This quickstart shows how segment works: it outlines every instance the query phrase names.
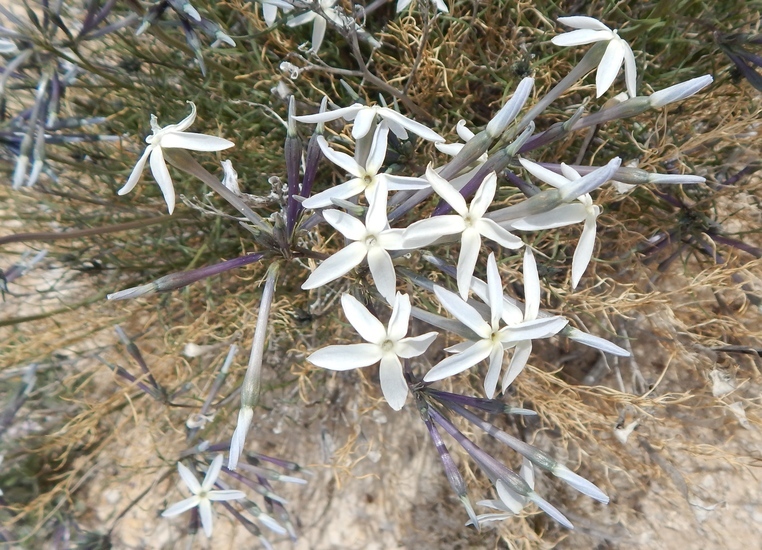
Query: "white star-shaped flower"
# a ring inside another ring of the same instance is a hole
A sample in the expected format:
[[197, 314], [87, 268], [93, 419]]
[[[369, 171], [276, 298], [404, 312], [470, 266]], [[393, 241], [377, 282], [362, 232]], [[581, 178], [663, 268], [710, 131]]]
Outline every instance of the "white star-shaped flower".
[[[514, 492], [502, 481], [498, 479], [495, 483], [495, 487], [498, 497], [498, 499], [480, 501], [475, 504], [487, 507], [497, 511], [492, 513], [481, 514], [476, 518], [480, 524], [486, 524], [492, 522], [501, 521], [509, 518], [521, 513], [523, 509], [529, 503], [529, 499]], [[519, 475], [526, 483], [530, 489], [534, 490], [534, 468], [532, 463], [524, 457]]]
[[388, 125], [390, 130], [400, 139], [408, 139], [408, 130], [424, 139], [434, 142], [446, 142], [444, 138], [424, 125], [408, 118], [388, 107], [377, 106], [367, 106], [357, 103], [347, 107], [341, 108], [331, 111], [309, 115], [298, 116], [292, 117], [299, 122], [312, 124], [331, 121], [340, 118], [350, 121], [354, 121], [352, 135], [355, 140], [359, 140], [366, 136], [370, 131], [376, 116], [382, 118]]
[[178, 461], [177, 465], [179, 473], [186, 485], [194, 495], [171, 506], [162, 513], [162, 517], [172, 517], [180, 514], [195, 507], [199, 507], [199, 513], [203, 529], [207, 537], [211, 537], [213, 530], [213, 516], [211, 506], [211, 501], [222, 501], [244, 499], [246, 494], [238, 490], [212, 490], [221, 470], [224, 455], [218, 453], [208, 470], [201, 485], [191, 470]]
[[523, 341], [549, 337], [557, 333], [567, 324], [568, 320], [557, 316], [523, 321], [500, 327], [504, 312], [503, 288], [493, 253], [489, 255], [487, 265], [487, 287], [488, 303], [490, 310], [488, 323], [478, 311], [459, 296], [438, 286], [434, 287], [435, 294], [443, 307], [478, 336], [479, 340], [456, 345], [447, 350], [458, 352], [434, 366], [424, 377], [424, 381], [429, 382], [437, 381], [464, 371], [489, 357], [489, 370], [484, 384], [487, 397], [492, 399], [502, 366], [504, 351]]
[[438, 335], [435, 331], [415, 337], [406, 337], [411, 311], [409, 295], [397, 293], [393, 301], [393, 309], [387, 328], [355, 298], [347, 293], [342, 295], [341, 302], [347, 319], [367, 343], [329, 346], [316, 351], [306, 359], [312, 363], [323, 368], [340, 371], [369, 366], [380, 362], [379, 376], [383, 394], [386, 400], [394, 410], [400, 410], [404, 405], [408, 392], [408, 387], [404, 377], [401, 359], [408, 359], [423, 354]]
[[124, 195], [133, 190], [141, 178], [144, 168], [150, 157], [150, 165], [151, 171], [161, 190], [168, 207], [169, 213], [172, 214], [175, 204], [175, 194], [172, 181], [164, 159], [163, 149], [177, 148], [195, 151], [203, 151], [210, 152], [223, 150], [234, 146], [233, 142], [223, 138], [201, 134], [185, 132], [193, 123], [196, 117], [196, 108], [194, 103], [188, 102], [191, 106], [191, 113], [179, 123], [170, 125], [163, 128], [159, 126], [155, 115], [151, 115], [151, 126], [153, 133], [145, 139], [148, 146], [132, 171], [125, 185], [118, 191], [118, 195]]
[[418, 248], [426, 246], [445, 236], [461, 233], [461, 247], [457, 270], [458, 291], [463, 299], [467, 298], [472, 275], [477, 261], [483, 236], [507, 248], [514, 249], [519, 248], [524, 244], [519, 238], [501, 227], [494, 221], [484, 216], [494, 197], [497, 183], [496, 175], [493, 171], [484, 180], [476, 192], [470, 206], [466, 204], [464, 197], [446, 180], [437, 174], [429, 164], [426, 173], [426, 177], [436, 193], [440, 196], [455, 210], [456, 214], [431, 217], [414, 223], [407, 228], [404, 233], [405, 248]]
[[332, 199], [347, 199], [363, 193], [369, 197], [374, 195], [376, 186], [382, 182], [388, 190], [415, 190], [429, 187], [428, 181], [423, 178], [397, 176], [379, 172], [387, 152], [389, 126], [383, 120], [376, 129], [365, 166], [363, 166], [350, 156], [331, 148], [322, 136], [318, 136], [318, 143], [324, 155], [331, 161], [353, 176], [351, 180], [317, 194], [307, 199], [302, 203], [304, 207], [314, 209], [332, 205]]
[[623, 62], [625, 69], [625, 79], [627, 91], [630, 97], [636, 97], [636, 86], [637, 72], [635, 56], [629, 44], [618, 35], [617, 31], [613, 30], [594, 18], [582, 16], [574, 16], [570, 17], [559, 17], [558, 22], [578, 30], [567, 32], [553, 38], [552, 43], [559, 46], [573, 46], [607, 41], [609, 43], [597, 69], [596, 80], [597, 97], [601, 97], [610, 87], [613, 83]]
[[[528, 231], [556, 228], [584, 221], [583, 231], [573, 257], [571, 282], [572, 288], [576, 288], [590, 261], [594, 248], [596, 233], [596, 221], [601, 211], [599, 206], [593, 204], [590, 193], [577, 196], [579, 203], [562, 205], [548, 212], [530, 216], [510, 223], [511, 227], [519, 230]], [[523, 159], [519, 159], [523, 167], [533, 175], [539, 179], [559, 189], [569, 186], [582, 177], [574, 169], [565, 164], [561, 164], [562, 175], [556, 173], [533, 162]]]
[[370, 199], [365, 224], [349, 214], [333, 209], [324, 211], [323, 216], [327, 222], [353, 242], [321, 263], [303, 284], [301, 288], [307, 290], [317, 288], [342, 276], [361, 263], [366, 258], [377, 289], [390, 303], [394, 299], [396, 284], [396, 275], [391, 257], [387, 250], [403, 250], [402, 229], [390, 229], [388, 222], [386, 209], [387, 203], [387, 192], [383, 182], [377, 185], [373, 195]]

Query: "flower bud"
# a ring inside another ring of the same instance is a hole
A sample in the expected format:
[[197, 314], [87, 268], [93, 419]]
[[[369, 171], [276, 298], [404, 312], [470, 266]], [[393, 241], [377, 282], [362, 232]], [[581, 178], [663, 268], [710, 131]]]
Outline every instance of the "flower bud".
[[672, 86], [654, 93], [648, 97], [651, 108], [659, 108], [665, 106], [670, 103], [685, 99], [695, 94], [702, 89], [712, 83], [713, 79], [711, 75], [705, 75]]

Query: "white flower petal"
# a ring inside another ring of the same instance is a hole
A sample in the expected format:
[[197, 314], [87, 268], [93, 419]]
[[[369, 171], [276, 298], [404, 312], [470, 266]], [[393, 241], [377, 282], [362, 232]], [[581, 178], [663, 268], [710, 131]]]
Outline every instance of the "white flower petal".
[[447, 357], [431, 369], [424, 377], [424, 381], [429, 382], [437, 381], [462, 372], [475, 365], [489, 356], [492, 351], [493, 347], [492, 343], [487, 340], [480, 340], [463, 352]]
[[496, 490], [499, 497], [505, 507], [515, 514], [521, 513], [526, 503], [526, 498], [517, 494], [506, 485], [503, 481], [498, 479], [496, 482]]
[[430, 187], [429, 183], [425, 178], [401, 176], [385, 173], [377, 175], [378, 179], [383, 179], [387, 184], [388, 190], [413, 190], [424, 189]]
[[216, 490], [214, 491], [210, 491], [207, 496], [210, 501], [223, 501], [243, 499], [246, 498], [246, 494], [239, 490]]
[[504, 247], [511, 249], [516, 249], [521, 247], [524, 243], [520, 238], [508, 231], [492, 220], [488, 218], [481, 218], [475, 224], [476, 230], [483, 236], [499, 244]]
[[429, 182], [436, 193], [441, 197], [461, 216], [465, 217], [469, 211], [464, 198], [449, 182], [437, 174], [430, 163], [426, 170], [426, 178]]
[[629, 351], [605, 339], [582, 331], [570, 326], [564, 334], [567, 337], [575, 341], [585, 345], [617, 356], [628, 357], [631, 355]]
[[179, 474], [186, 485], [191, 491], [192, 493], [196, 494], [200, 492], [202, 488], [192, 471], [180, 462], [178, 462], [177, 465]]
[[587, 210], [584, 205], [577, 203], [571, 204], [564, 204], [546, 212], [529, 216], [523, 219], [511, 221], [510, 226], [514, 229], [522, 231], [534, 231], [546, 229], [553, 229], [579, 223], [585, 220], [587, 216]]
[[401, 363], [398, 357], [393, 354], [386, 354], [381, 360], [379, 372], [380, 383], [383, 395], [390, 407], [396, 411], [401, 410], [405, 403], [408, 393], [408, 387], [403, 372]]
[[568, 320], [559, 316], [553, 316], [527, 321], [501, 329], [501, 342], [508, 344], [524, 340], [547, 338], [556, 334], [568, 324]]
[[249, 406], [242, 406], [239, 411], [236, 427], [232, 436], [230, 445], [228, 465], [228, 469], [235, 470], [241, 455], [243, 451], [246, 439], [253, 417], [253, 408]]
[[313, 124], [322, 123], [342, 118], [348, 121], [354, 120], [354, 119], [358, 112], [364, 108], [359, 102], [348, 107], [340, 108], [335, 110], [312, 114], [311, 115], [293, 116], [294, 120], [303, 123]]
[[316, 53], [321, 50], [320, 48], [323, 44], [323, 38], [325, 38], [325, 31], [328, 26], [328, 22], [322, 17], [315, 17], [315, 18], [312, 24], [312, 46], [310, 50]]
[[373, 246], [368, 248], [367, 261], [376, 286], [383, 297], [390, 303], [394, 300], [396, 289], [396, 274], [392, 260], [388, 252], [379, 246]]
[[494, 253], [490, 253], [488, 258], [487, 267], [487, 280], [488, 304], [490, 305], [491, 317], [490, 321], [493, 328], [497, 327], [502, 316], [503, 308], [503, 294], [502, 281], [500, 277], [495, 258]]
[[191, 509], [197, 506], [201, 500], [197, 495], [192, 496], [172, 505], [163, 512], [161, 513], [162, 517], [173, 517]]
[[149, 146], [144, 151], [140, 158], [133, 169], [125, 185], [118, 191], [118, 195], [124, 195], [133, 190], [142, 177], [142, 173], [148, 160], [149, 156], [153, 150], [153, 147]]
[[342, 307], [346, 316], [350, 323], [360, 336], [368, 342], [379, 345], [386, 339], [387, 331], [381, 322], [360, 302], [354, 296], [344, 293], [341, 298]]
[[[371, 174], [377, 174], [382, 165], [386, 155], [387, 151], [388, 136], [389, 128], [387, 124], [382, 121], [377, 127], [373, 137], [373, 141], [370, 149], [366, 163], [366, 171]], [[356, 118], [355, 127], [357, 127], [358, 120]]]
[[396, 9], [396, 13], [399, 13], [409, 6], [411, 4], [412, 0], [398, 0], [397, 2]]
[[199, 514], [204, 532], [208, 538], [211, 538], [213, 531], [213, 517], [210, 500], [206, 499], [202, 499], [199, 505]]
[[531, 340], [525, 340], [517, 343], [512, 357], [501, 384], [501, 391], [504, 393], [523, 370], [525, 367], [531, 354], [532, 348], [532, 344]]
[[178, 148], [196, 151], [211, 152], [224, 150], [234, 146], [235, 144], [227, 139], [198, 133], [178, 132], [174, 132], [162, 136], [160, 142], [160, 147], [165, 148]]
[[262, 5], [263, 16], [267, 25], [272, 27], [278, 14], [278, 6], [264, 2]]
[[485, 394], [487, 398], [492, 399], [494, 396], [497, 384], [502, 367], [504, 352], [503, 346], [499, 344], [493, 346], [489, 356], [489, 368], [484, 383]]
[[408, 331], [411, 311], [411, 307], [409, 295], [400, 293], [397, 293], [394, 300], [392, 313], [389, 320], [387, 334], [389, 338], [395, 343], [405, 337]]
[[625, 77], [627, 92], [630, 97], [636, 97], [637, 93], [637, 69], [635, 56], [630, 46], [626, 41], [622, 40], [622, 44], [624, 49], [624, 55]]
[[383, 354], [379, 346], [371, 343], [359, 343], [361, 344], [341, 345], [334, 345], [323, 348], [316, 351], [309, 356], [307, 360], [319, 367], [337, 371], [342, 371], [365, 367], [375, 364], [380, 360]]
[[565, 186], [569, 183], [569, 179], [527, 159], [522, 158], [518, 160], [527, 171], [538, 179], [557, 188], [561, 188]]
[[344, 275], [363, 261], [367, 253], [367, 248], [365, 244], [361, 242], [354, 242], [343, 249], [325, 260], [317, 267], [303, 284], [301, 288], [305, 290], [317, 288]]
[[388, 192], [385, 180], [379, 180], [373, 187], [366, 191], [366, 198], [368, 199], [369, 205], [366, 215], [366, 219], [365, 224], [368, 235], [377, 235], [388, 227], [387, 206]]
[[358, 140], [368, 135], [374, 121], [377, 112], [371, 107], [364, 107], [358, 111], [354, 119], [354, 124], [352, 132], [352, 137]]
[[445, 142], [446, 140], [441, 136], [429, 128], [422, 124], [407, 118], [394, 110], [386, 107], [382, 107], [378, 109], [379, 114], [385, 118], [398, 124], [413, 133], [426, 140], [434, 142]]
[[596, 222], [595, 217], [589, 217], [586, 221], [578, 244], [573, 256], [571, 282], [573, 290], [577, 286], [589, 263], [594, 249], [596, 233]]
[[524, 320], [532, 320], [536, 319], [538, 314], [541, 296], [541, 291], [538, 272], [536, 262], [534, 256], [530, 247], [526, 247], [523, 260], [523, 276], [525, 301]]
[[585, 16], [568, 16], [564, 17], [559, 17], [556, 21], [572, 28], [581, 29], [585, 29], [600, 30], [612, 32], [610, 28], [601, 22], [594, 18]]
[[484, 215], [494, 199], [496, 188], [497, 177], [495, 172], [491, 172], [484, 180], [477, 190], [469, 208], [469, 212], [476, 218], [480, 218]]
[[474, 228], [468, 228], [463, 231], [461, 239], [461, 247], [457, 267], [457, 283], [460, 296], [465, 300], [467, 299], [471, 281], [480, 250], [481, 244], [481, 238], [479, 232]]
[[398, 356], [402, 358], [410, 358], [419, 356], [424, 353], [437, 337], [439, 333], [435, 332], [430, 332], [419, 336], [403, 338], [402, 340], [398, 341], [395, 347], [395, 351]]
[[201, 486], [201, 491], [208, 491], [212, 489], [218, 477], [221, 470], [223, 459], [223, 454], [218, 454], [214, 459], [206, 473], [205, 478]]
[[191, 107], [191, 113], [185, 118], [181, 121], [175, 125], [171, 125], [165, 128], [166, 130], [171, 128], [173, 132], [183, 132], [187, 129], [192, 125], [196, 118], [197, 112], [195, 104], [192, 102], [188, 101], [188, 103]]
[[367, 231], [366, 227], [361, 221], [347, 213], [332, 209], [323, 211], [323, 218], [332, 226], [348, 238], [354, 241], [363, 241], [367, 235]]
[[610, 40], [613, 32], [600, 30], [583, 29], [569, 32], [554, 37], [551, 41], [554, 45], [565, 47], [589, 44], [594, 42]]
[[557, 464], [555, 468], [551, 471], [555, 476], [564, 481], [578, 491], [596, 500], [605, 504], [609, 503], [609, 497], [599, 488], [594, 484], [586, 479], [573, 472], [563, 465]]
[[434, 285], [434, 292], [442, 306], [451, 314], [477, 334], [481, 338], [489, 338], [491, 334], [491, 327], [487, 324], [478, 311], [467, 303], [456, 294], [449, 291], [441, 287]]
[[610, 41], [608, 46], [599, 64], [596, 75], [596, 81], [597, 97], [601, 97], [611, 86], [616, 78], [625, 56], [625, 51], [622, 40], [615, 39]]
[[441, 237], [453, 234], [460, 233], [465, 230], [465, 223], [461, 216], [453, 215], [445, 215], [443, 216], [437, 216], [415, 222], [405, 229], [403, 234], [404, 244], [407, 249], [420, 248], [428, 245], [434, 242]]
[[450, 156], [454, 156], [458, 154], [465, 145], [461, 143], [436, 143], [435, 145], [436, 149], [445, 154]]
[[326, 157], [330, 161], [344, 169], [348, 173], [360, 179], [364, 175], [364, 171], [360, 165], [356, 162], [354, 158], [342, 152], [337, 151], [331, 148], [323, 136], [318, 136], [317, 142], [322, 152]]
[[155, 180], [159, 186], [161, 190], [168, 208], [169, 214], [172, 214], [175, 206], [175, 194], [172, 181], [169, 172], [165, 163], [161, 148], [157, 146], [150, 155], [150, 167]]
[[332, 199], [341, 199], [345, 200], [358, 195], [364, 191], [365, 187], [363, 181], [359, 178], [354, 178], [346, 182], [323, 191], [314, 195], [303, 201], [302, 205], [304, 208], [313, 209], [322, 208], [333, 205]]

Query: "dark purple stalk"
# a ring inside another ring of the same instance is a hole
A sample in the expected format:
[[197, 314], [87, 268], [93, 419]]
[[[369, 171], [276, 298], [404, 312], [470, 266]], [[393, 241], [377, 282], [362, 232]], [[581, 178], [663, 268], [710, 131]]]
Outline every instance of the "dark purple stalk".
[[511, 414], [527, 416], [533, 416], [538, 413], [527, 409], [511, 407], [496, 399], [492, 399], [473, 397], [427, 388], [426, 392], [434, 398], [448, 403], [447, 408], [451, 405], [462, 405], [474, 407], [492, 414]]
[[431, 417], [428, 413], [428, 404], [422, 403], [418, 406], [423, 408], [421, 412], [425, 424], [442, 462], [449, 484], [465, 508], [471, 520], [476, 528], [479, 528], [478, 520], [468, 498], [466, 485], [451, 455], [448, 450]]
[[291, 96], [289, 102], [287, 130], [287, 135], [284, 147], [286, 165], [288, 190], [286, 218], [286, 233], [289, 237], [292, 235], [300, 205], [295, 197], [300, 194], [300, 175], [302, 152], [302, 142], [297, 133], [295, 120], [293, 120], [295, 105], [293, 96]]
[[150, 371], [139, 349], [136, 345], [126, 334], [121, 327], [117, 325], [115, 328], [116, 333], [126, 348], [128, 353], [138, 364], [152, 386], [158, 391], [163, 392], [162, 388], [160, 387]]

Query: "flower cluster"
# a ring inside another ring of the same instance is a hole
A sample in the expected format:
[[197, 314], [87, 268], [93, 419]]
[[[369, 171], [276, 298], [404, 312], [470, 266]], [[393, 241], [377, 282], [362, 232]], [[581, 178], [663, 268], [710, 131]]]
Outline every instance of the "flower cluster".
[[[661, 176], [622, 167], [619, 156], [593, 167], [538, 163], [541, 148], [577, 130], [654, 109], [695, 93], [712, 81], [705, 76], [644, 97], [636, 95], [636, 59], [628, 44], [612, 29], [588, 17], [567, 17], [559, 21], [578, 30], [555, 37], [553, 44], [568, 46], [595, 43], [578, 67], [535, 105], [525, 110], [535, 84], [531, 76], [520, 81], [512, 96], [480, 132], [472, 132], [462, 120], [454, 130], [464, 143], [448, 143], [438, 132], [386, 105], [353, 105], [327, 110], [325, 99], [318, 113], [296, 116], [294, 98], [290, 98], [285, 149], [287, 186], [283, 209], [264, 219], [245, 202], [230, 161], [224, 161], [222, 181], [205, 170], [183, 150], [221, 152], [234, 144], [223, 138], [185, 132], [195, 120], [196, 107], [183, 122], [160, 128], [153, 116], [148, 144], [119, 195], [134, 189], [147, 162], [172, 214], [175, 203], [173, 185], [164, 160], [209, 185], [244, 216], [262, 255], [200, 271], [195, 270], [110, 296], [115, 299], [174, 288], [225, 269], [263, 259], [272, 260], [265, 283], [249, 363], [241, 391], [241, 406], [231, 446], [227, 473], [237, 476], [261, 390], [261, 376], [269, 316], [281, 262], [302, 258], [314, 262], [300, 287], [307, 292], [322, 288], [339, 295], [344, 316], [363, 341], [345, 344], [330, 343], [305, 357], [312, 365], [337, 372], [378, 365], [381, 394], [392, 409], [401, 410], [411, 393], [447, 470], [448, 477], [476, 525], [517, 514], [532, 502], [566, 528], [573, 527], [563, 514], [534, 491], [535, 468], [544, 469], [601, 503], [609, 501], [604, 492], [547, 455], [487, 423], [464, 407], [506, 412], [494, 395], [506, 391], [531, 361], [535, 341], [563, 337], [610, 354], [626, 356], [628, 352], [613, 343], [573, 327], [565, 316], [542, 310], [542, 286], [530, 233], [583, 224], [568, 276], [572, 290], [578, 288], [594, 256], [597, 220], [603, 208], [595, 203], [594, 192], [610, 180], [632, 183], [696, 183], [703, 180], [694, 176]], [[535, 119], [558, 97], [598, 66], [596, 82], [598, 98], [612, 86], [623, 62], [628, 99], [586, 115], [582, 108], [572, 118], [535, 133]], [[278, 10], [308, 9], [287, 22], [290, 27], [313, 23], [312, 52], [318, 52], [328, 26], [360, 34], [361, 26], [329, 0], [307, 5], [281, 0], [262, 0], [266, 24], [274, 25]], [[498, 513], [476, 516], [437, 427], [444, 429], [464, 448], [494, 484], [498, 500], [483, 501]], [[242, 499], [240, 492], [214, 489], [222, 458], [216, 456], [202, 485], [182, 464], [177, 466], [193, 496], [166, 510], [165, 516], [198, 507], [205, 531], [211, 532], [211, 500]], [[418, 138], [434, 143], [449, 159], [432, 158], [424, 173], [398, 174], [387, 164], [390, 142], [408, 140], [414, 146]], [[465, 437], [445, 415], [446, 410], [459, 415], [523, 455], [524, 462], [518, 475]], [[484, 363], [484, 399], [436, 391], [431, 385]], [[333, 230], [334, 254], [302, 248], [300, 237], [309, 236], [322, 221]], [[342, 171], [341, 183], [312, 193], [319, 164], [324, 157]], [[522, 301], [505, 291], [504, 276], [520, 253], [523, 266]], [[352, 124], [353, 151], [340, 151], [347, 138], [333, 141], [323, 125], [341, 119]], [[405, 267], [407, 257], [421, 258], [439, 273], [435, 282]], [[347, 291], [341, 280], [364, 281], [367, 272], [373, 283], [366, 293]], [[304, 148], [297, 123], [318, 125]], [[432, 247], [443, 248], [458, 259], [456, 266], [434, 255]], [[510, 194], [510, 206], [496, 201], [499, 188]], [[417, 332], [411, 318], [436, 329]], [[434, 195], [440, 203], [431, 211], [426, 200]], [[443, 349], [442, 345], [455, 335], [462, 340]], [[423, 373], [431, 358], [441, 359]], [[406, 223], [414, 209], [417, 221]], [[399, 1], [398, 12], [410, 3]]]

